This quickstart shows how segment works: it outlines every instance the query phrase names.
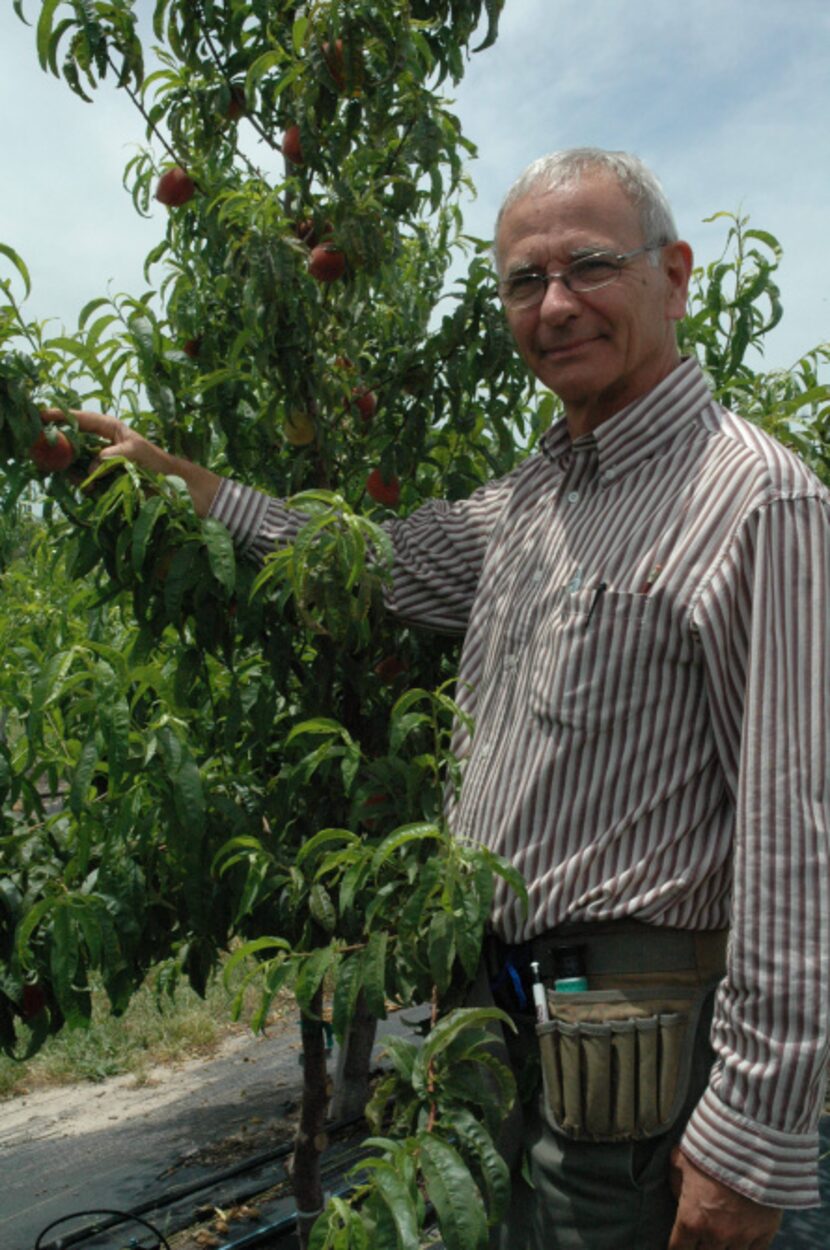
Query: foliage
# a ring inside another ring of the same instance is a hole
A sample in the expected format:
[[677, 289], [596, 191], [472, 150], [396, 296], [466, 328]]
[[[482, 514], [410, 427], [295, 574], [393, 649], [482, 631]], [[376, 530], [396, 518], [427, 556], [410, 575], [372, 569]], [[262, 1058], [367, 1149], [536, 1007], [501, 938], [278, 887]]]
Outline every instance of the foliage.
[[[456, 642], [392, 627], [379, 608], [390, 555], [377, 508], [367, 512], [366, 480], [372, 468], [401, 481], [399, 514], [432, 495], [457, 498], [514, 464], [545, 419], [528, 406], [530, 387], [493, 300], [487, 256], [464, 240], [458, 203], [469, 147], [440, 89], [461, 76], [466, 47], [484, 14], [484, 47], [494, 40], [502, 1], [435, 3], [156, 3], [157, 69], [148, 75], [129, 3], [59, 5], [45, 0], [34, 32], [40, 63], [86, 99], [111, 77], [136, 102], [152, 145], [128, 163], [124, 179], [139, 212], [148, 212], [155, 183], [171, 165], [183, 168], [195, 184], [193, 198], [170, 208], [165, 236], [146, 260], [147, 291], [91, 300], [71, 335], [25, 319], [29, 277], [23, 258], [3, 244], [0, 386], [0, 440], [9, 502], [37, 489], [44, 496], [44, 553], [9, 572], [6, 620], [22, 676], [3, 675], [10, 717], [3, 757], [0, 1037], [10, 1053], [36, 1049], [48, 1032], [90, 1022], [90, 979], [100, 977], [116, 1013], [123, 1011], [149, 966], [171, 956], [199, 991], [233, 936], [244, 940], [237, 962], [260, 991], [259, 1024], [278, 988], [291, 985], [310, 1030], [318, 1023], [323, 978], [334, 975], [333, 1026], [344, 1036], [359, 996], [380, 1017], [388, 1000], [440, 999], [446, 1009], [475, 970], [495, 872], [509, 871], [485, 852], [450, 840], [443, 819], [443, 787], [459, 783], [447, 753]], [[294, 543], [258, 570], [237, 558], [224, 527], [195, 517], [181, 485], [111, 461], [95, 467], [95, 442], [74, 429], [70, 407], [114, 410], [169, 449], [295, 501], [305, 519]], [[71, 472], [39, 481], [28, 455], [45, 404], [63, 407], [77, 456]], [[346, 271], [335, 283], [317, 282], [308, 263], [317, 241], [343, 251]], [[471, 249], [468, 276], [436, 318], [447, 269], [458, 248]], [[34, 630], [23, 599], [27, 576], [51, 608]], [[302, 163], [282, 160], [280, 134], [298, 126]], [[45, 565], [46, 540], [61, 556]]]
[[689, 315], [681, 325], [680, 348], [696, 353], [709, 375], [719, 401], [757, 423], [798, 453], [821, 479], [830, 484], [830, 387], [820, 379], [830, 361], [830, 344], [824, 342], [804, 354], [789, 370], [762, 371], [748, 360], [750, 351], [762, 357], [765, 336], [777, 325], [783, 315], [776, 275], [782, 256], [781, 244], [770, 232], [749, 226], [748, 217], [721, 211], [706, 220], [712, 222], [726, 221], [728, 226], [720, 257], [694, 272]]

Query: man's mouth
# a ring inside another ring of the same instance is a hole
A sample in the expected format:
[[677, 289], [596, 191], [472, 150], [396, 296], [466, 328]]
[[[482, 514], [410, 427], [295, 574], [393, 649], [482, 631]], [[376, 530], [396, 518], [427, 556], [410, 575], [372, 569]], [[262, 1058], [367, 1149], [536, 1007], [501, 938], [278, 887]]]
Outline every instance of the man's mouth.
[[568, 341], [541, 348], [541, 353], [549, 359], [554, 360], [565, 359], [598, 341], [599, 336], [591, 336]]

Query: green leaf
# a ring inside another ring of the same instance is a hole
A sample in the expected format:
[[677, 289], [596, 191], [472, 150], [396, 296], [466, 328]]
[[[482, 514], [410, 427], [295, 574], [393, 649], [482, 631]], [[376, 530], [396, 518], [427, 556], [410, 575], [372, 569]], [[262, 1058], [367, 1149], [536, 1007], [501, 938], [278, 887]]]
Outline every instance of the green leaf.
[[432, 725], [432, 719], [427, 713], [410, 713], [400, 716], [394, 715], [390, 736], [390, 750], [393, 754], [398, 752], [409, 734], [417, 728]]
[[165, 608], [170, 620], [177, 621], [181, 614], [186, 593], [195, 583], [198, 575], [199, 561], [199, 553], [195, 543], [187, 542], [177, 550], [171, 562], [164, 585], [164, 598]]
[[292, 45], [295, 53], [299, 55], [302, 51], [304, 45], [306, 33], [309, 25], [309, 20], [307, 16], [302, 16], [295, 19], [292, 30]]
[[175, 805], [178, 816], [184, 828], [192, 833], [202, 832], [205, 816], [205, 798], [200, 771], [194, 760], [186, 757], [172, 779]]
[[489, 1221], [492, 1225], [498, 1223], [506, 1212], [509, 1201], [511, 1186], [510, 1170], [487, 1130], [467, 1108], [457, 1107], [452, 1111], [452, 1124], [453, 1132], [470, 1153], [474, 1155], [484, 1180], [487, 1192]]
[[487, 1223], [480, 1192], [469, 1169], [460, 1155], [451, 1145], [433, 1133], [419, 1133], [420, 1166], [426, 1184], [427, 1194], [434, 1206], [446, 1250], [486, 1250], [488, 1240]]
[[378, 1019], [386, 1019], [386, 961], [388, 942], [388, 933], [384, 931], [375, 931], [370, 936], [364, 956], [363, 979], [363, 986], [368, 1010]]
[[76, 651], [74, 647], [66, 651], [57, 652], [50, 658], [33, 688], [30, 715], [34, 718], [60, 695], [63, 685], [63, 680], [74, 658]]
[[93, 735], [88, 738], [83, 747], [72, 780], [69, 798], [69, 805], [74, 815], [79, 816], [86, 803], [91, 780], [99, 757], [95, 736]]
[[63, 1006], [71, 995], [72, 986], [78, 961], [77, 933], [70, 919], [70, 907], [68, 899], [62, 899], [53, 911], [50, 950], [50, 968], [56, 995]]
[[342, 1040], [345, 1036], [350, 1022], [354, 1015], [362, 982], [363, 960], [363, 951], [346, 956], [339, 965], [335, 986], [332, 1007], [332, 1027], [337, 1038]]
[[133, 529], [131, 549], [132, 553], [132, 566], [136, 572], [140, 571], [143, 565], [148, 542], [154, 526], [159, 518], [166, 505], [166, 501], [162, 497], [157, 495], [147, 500], [143, 503]]
[[384, 1039], [384, 1052], [394, 1069], [406, 1084], [411, 1084], [412, 1074], [417, 1054], [417, 1048], [415, 1043], [404, 1038], [391, 1035]]
[[527, 916], [528, 900], [527, 886], [520, 872], [510, 863], [487, 848], [477, 845], [475, 852], [483, 858], [493, 873], [499, 876], [514, 890], [522, 905], [523, 915]]
[[320, 831], [307, 841], [302, 844], [295, 857], [295, 865], [300, 868], [309, 860], [313, 860], [321, 849], [333, 844], [338, 845], [360, 844], [360, 838], [350, 830], [338, 828], [329, 828]]
[[52, 31], [52, 25], [55, 12], [62, 0], [42, 0], [42, 5], [36, 31], [36, 45], [39, 62], [42, 69], [47, 70], [49, 63], [49, 48]]
[[[285, 986], [289, 985], [296, 971], [296, 962], [290, 959], [279, 961], [271, 961], [267, 969], [263, 986], [261, 1000], [251, 1019], [251, 1027], [254, 1032], [259, 1032], [264, 1028], [273, 999]], [[241, 1008], [243, 994], [239, 993], [234, 1001], [234, 1007], [238, 1003]]]
[[774, 254], [777, 260], [780, 260], [782, 253], [782, 248], [780, 243], [774, 235], [767, 231], [756, 228], [749, 228], [744, 233], [744, 239], [757, 239], [765, 244]]
[[263, 76], [285, 61], [287, 55], [280, 47], [268, 51], [259, 56], [250, 66], [247, 72], [245, 88], [246, 96], [251, 100], [253, 91]]
[[112, 695], [101, 708], [101, 724], [107, 738], [107, 758], [111, 777], [117, 782], [120, 778], [126, 765], [129, 755], [130, 716], [128, 703], [125, 698]]
[[309, 909], [313, 918], [325, 931], [332, 933], [336, 926], [337, 918], [336, 911], [329, 893], [323, 885], [316, 882], [311, 888], [309, 896]]
[[388, 835], [378, 847], [373, 857], [372, 864], [372, 871], [376, 874], [386, 861], [401, 847], [411, 842], [432, 839], [440, 841], [442, 835], [439, 826], [429, 822], [416, 822], [398, 828]]
[[390, 1163], [383, 1160], [373, 1161], [373, 1177], [376, 1191], [385, 1204], [392, 1218], [399, 1240], [399, 1245], [403, 1247], [415, 1247], [419, 1245], [419, 1233], [417, 1213], [413, 1194], [403, 1179]]
[[290, 743], [296, 738], [305, 734], [327, 734], [351, 740], [347, 732], [339, 722], [331, 718], [317, 717], [302, 722], [293, 727], [286, 739], [286, 743]]
[[430, 923], [428, 939], [428, 951], [431, 976], [440, 994], [445, 993], [449, 986], [456, 952], [453, 919], [446, 911], [439, 911], [434, 914]]
[[79, 330], [83, 330], [87, 320], [92, 313], [104, 306], [109, 306], [112, 302], [106, 297], [97, 297], [89, 301], [82, 309], [79, 315], [78, 322], [78, 326]]
[[234, 973], [239, 964], [245, 962], [256, 954], [266, 950], [283, 951], [290, 951], [289, 945], [284, 939], [268, 937], [261, 937], [245, 943], [232, 952], [223, 967], [223, 980], [226, 988], [230, 988]]
[[0, 254], [5, 255], [13, 264], [20, 274], [23, 280], [27, 298], [31, 291], [31, 282], [29, 272], [21, 257], [8, 245], [0, 243]]
[[498, 1021], [506, 1024], [515, 1032], [517, 1028], [508, 1014], [497, 1008], [459, 1008], [450, 1012], [440, 1020], [430, 1032], [421, 1049], [418, 1060], [425, 1070], [434, 1058], [453, 1043], [465, 1030], [476, 1028], [482, 1024]]
[[313, 998], [323, 979], [329, 971], [337, 958], [337, 953], [334, 947], [326, 946], [315, 950], [302, 960], [295, 987], [295, 994], [300, 1007], [305, 1011], [309, 1010]]
[[214, 576], [230, 594], [234, 591], [236, 579], [236, 562], [233, 541], [226, 526], [213, 517], [207, 517], [201, 522], [211, 570]]
[[487, 49], [495, 43], [498, 36], [498, 29], [499, 19], [504, 6], [505, 0], [485, 0], [485, 7], [488, 17], [488, 28], [483, 42], [473, 49], [474, 53]]

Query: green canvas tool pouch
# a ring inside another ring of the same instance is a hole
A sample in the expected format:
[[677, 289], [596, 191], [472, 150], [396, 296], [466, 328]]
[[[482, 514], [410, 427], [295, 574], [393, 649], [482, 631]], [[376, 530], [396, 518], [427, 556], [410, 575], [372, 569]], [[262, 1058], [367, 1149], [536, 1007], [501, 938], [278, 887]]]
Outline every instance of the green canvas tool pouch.
[[700, 1012], [718, 977], [703, 985], [669, 984], [568, 993], [547, 992], [550, 1020], [537, 1025], [547, 1115], [556, 1130], [576, 1140], [609, 1141], [642, 1140], [668, 1131], [686, 1100]]

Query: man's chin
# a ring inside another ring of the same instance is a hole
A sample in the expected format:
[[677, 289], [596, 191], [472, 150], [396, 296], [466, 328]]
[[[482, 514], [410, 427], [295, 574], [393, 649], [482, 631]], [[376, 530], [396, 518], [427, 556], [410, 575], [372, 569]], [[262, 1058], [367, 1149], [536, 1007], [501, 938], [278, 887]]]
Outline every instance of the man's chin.
[[545, 356], [540, 360], [538, 369], [534, 370], [541, 382], [556, 394], [564, 401], [580, 402], [588, 400], [600, 390], [597, 384], [597, 373], [595, 368], [586, 368], [584, 363], [578, 368], [575, 362], [564, 363], [561, 359], [551, 361]]

